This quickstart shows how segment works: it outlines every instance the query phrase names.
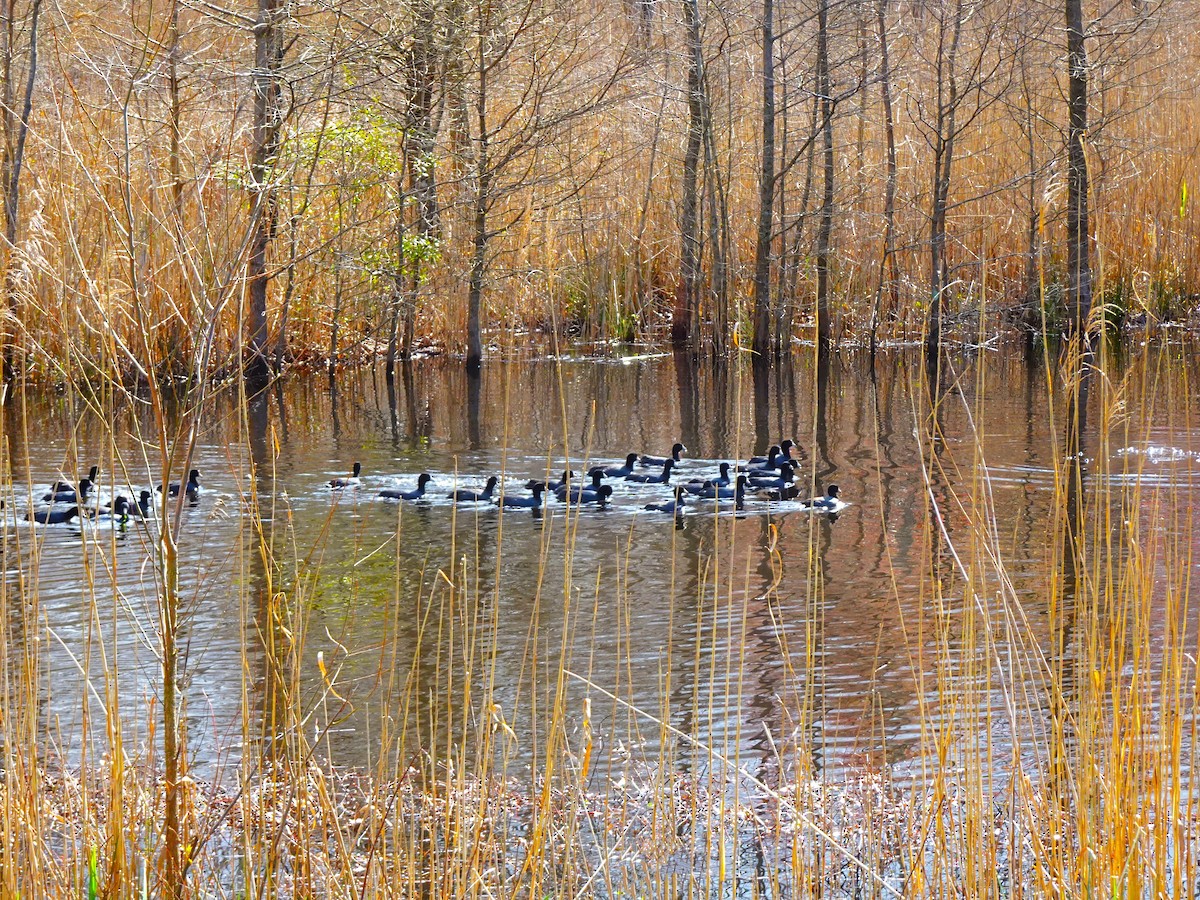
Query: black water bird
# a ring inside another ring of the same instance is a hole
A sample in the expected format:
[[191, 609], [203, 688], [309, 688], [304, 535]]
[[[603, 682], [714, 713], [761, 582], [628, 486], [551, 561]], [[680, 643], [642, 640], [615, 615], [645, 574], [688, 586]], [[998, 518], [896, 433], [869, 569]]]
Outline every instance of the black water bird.
[[[181, 489], [183, 490], [187, 498], [192, 500], [196, 499], [200, 490], [199, 480], [200, 474], [197, 468], [190, 470], [187, 482], [181, 486], [179, 482], [171, 483], [168, 487], [168, 495], [174, 497], [179, 496]], [[160, 492], [164, 489], [160, 484], [157, 490]]]
[[132, 507], [130, 501], [124, 495], [119, 495], [113, 501], [109, 509], [100, 512], [88, 521], [98, 526], [123, 527], [129, 522]]
[[[590, 490], [594, 492], [598, 491], [601, 486], [602, 479], [605, 477], [605, 470], [601, 467], [593, 467], [588, 473], [592, 480], [590, 486], [585, 486], [576, 484], [571, 486], [572, 499], [575, 499], [575, 495], [581, 490]], [[561, 483], [553, 490], [560, 501], [567, 493], [567, 484]]]
[[151, 491], [144, 489], [140, 492], [137, 502], [132, 504], [129, 511], [131, 515], [146, 518], [150, 516], [150, 501], [152, 497]]
[[675, 465], [675, 460], [668, 458], [662, 464], [663, 468], [661, 473], [657, 475], [647, 474], [632, 474], [626, 477], [626, 480], [634, 483], [655, 484], [668, 484], [672, 470]]
[[130, 500], [123, 495], [118, 495], [104, 512], [111, 513], [116, 512], [119, 504], [124, 504], [124, 512], [127, 517], [146, 518], [150, 515], [150, 500], [152, 496], [150, 490], [142, 490], [137, 501]]
[[538, 482], [532, 479], [525, 485], [532, 490], [533, 483], [541, 483], [546, 491], [554, 492], [571, 481], [576, 477], [572, 470], [564, 470], [561, 477], [561, 480], [557, 481]]
[[533, 481], [528, 486], [532, 492], [532, 496], [512, 496], [506, 495], [498, 499], [501, 506], [537, 509], [543, 505], [543, 494], [546, 488], [545, 482]]
[[822, 511], [836, 511], [841, 509], [846, 504], [839, 497], [839, 486], [835, 484], [831, 484], [827, 486], [825, 495], [817, 497], [804, 501], [805, 508]]
[[68, 487], [60, 482], [52, 485], [52, 491], [43, 496], [43, 501], [59, 503], [65, 502], [78, 503], [86, 502], [93, 486], [93, 482], [89, 478], [83, 477], [80, 481], [77, 489]]
[[793, 483], [789, 483], [782, 485], [761, 489], [756, 492], [756, 496], [761, 499], [773, 501], [783, 501], [796, 499], [799, 495], [800, 488]]
[[426, 486], [431, 480], [431, 476], [427, 473], [421, 473], [418, 478], [416, 489], [405, 491], [398, 488], [387, 488], [381, 491], [378, 496], [382, 498], [389, 499], [415, 501], [423, 498], [426, 491]]
[[[588, 486], [572, 486], [569, 493], [570, 501], [574, 503], [597, 503], [604, 506], [611, 498], [613, 491], [612, 485], [603, 484]], [[566, 489], [556, 493], [558, 501], [565, 501], [569, 495]]]
[[64, 524], [80, 516], [80, 510], [78, 506], [72, 506], [67, 508], [51, 508], [39, 510], [30, 510], [26, 517], [28, 521], [46, 525]]
[[[69, 492], [75, 490], [75, 485], [64, 481], [55, 481], [50, 488], [51, 493]], [[81, 475], [79, 480], [86, 480], [92, 485], [96, 485], [99, 470], [99, 466], [93, 465], [86, 476]]]
[[725, 461], [720, 464], [720, 473], [719, 477], [711, 479], [697, 479], [689, 482], [684, 485], [685, 490], [689, 493], [699, 495], [708, 487], [728, 487], [732, 480], [729, 474], [731, 465]]
[[625, 464], [622, 466], [611, 466], [604, 469], [605, 475], [616, 478], [624, 478], [633, 473], [636, 467], [639, 455], [635, 453], [631, 453], [626, 456]]
[[491, 500], [498, 481], [497, 476], [490, 476], [483, 491], [476, 491], [468, 489], [457, 489], [446, 496], [458, 502], [485, 502]]
[[[780, 445], [771, 447], [766, 457], [760, 456], [751, 457], [747, 462], [748, 467], [755, 468], [760, 468], [765, 466], [769, 468], [776, 468], [780, 461], [789, 461], [793, 458], [792, 449], [799, 447], [793, 440], [787, 439], [782, 441]], [[771, 452], [775, 450], [775, 458], [770, 457]]]
[[360, 486], [361, 463], [356, 461], [353, 465], [352, 474], [348, 476], [335, 477], [328, 482], [329, 487], [333, 489], [341, 489]]
[[752, 473], [749, 478], [749, 484], [756, 488], [781, 488], [786, 487], [792, 483], [794, 476], [794, 466], [790, 463], [783, 463], [779, 469], [779, 475], [776, 477], [756, 477]]
[[710, 500], [736, 500], [741, 501], [744, 497], [745, 488], [748, 480], [746, 475], [739, 473], [735, 486], [731, 487], [723, 487], [716, 485], [707, 485], [701, 491], [690, 491], [701, 499]]
[[677, 486], [675, 489], [674, 499], [667, 502], [646, 504], [644, 507], [645, 510], [669, 513], [677, 515], [681, 513], [686, 505], [682, 486]]
[[639, 461], [640, 465], [644, 467], [651, 467], [661, 465], [670, 460], [677, 464], [681, 461], [681, 455], [688, 450], [682, 443], [676, 442], [672, 447], [670, 457], [664, 458], [656, 457], [645, 455], [640, 456]]

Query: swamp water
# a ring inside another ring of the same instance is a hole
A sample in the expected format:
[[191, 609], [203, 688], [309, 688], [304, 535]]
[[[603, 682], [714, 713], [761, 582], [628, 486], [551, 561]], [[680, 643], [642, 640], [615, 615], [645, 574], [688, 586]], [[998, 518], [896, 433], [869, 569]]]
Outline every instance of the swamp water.
[[[884, 356], [873, 379], [865, 358], [837, 357], [819, 373], [807, 357], [756, 385], [748, 367], [694, 368], [667, 356], [490, 363], [477, 381], [447, 363], [417, 362], [390, 386], [378, 376], [287, 380], [245, 408], [220, 394], [203, 416], [195, 460], [204, 492], [183, 508], [184, 689], [193, 772], [211, 779], [242, 762], [247, 745], [275, 737], [269, 713], [289, 694], [318, 753], [342, 767], [371, 766], [386, 735], [389, 751], [450, 756], [465, 727], [500, 732], [510, 775], [536, 765], [556, 708], [575, 747], [592, 734], [598, 760], [671, 752], [671, 766], [711, 765], [710, 749], [746, 763], [801, 745], [817, 777], [834, 778], [865, 766], [904, 781], [932, 762], [932, 733], [953, 720], [978, 731], [999, 772], [1021, 759], [1036, 763], [1049, 716], [1029, 670], [1063, 663], [1052, 600], [1062, 552], [1055, 537], [1055, 468], [1062, 469], [1063, 401], [1049, 398], [1045, 369], [990, 352], [953, 361], [933, 441], [918, 357]], [[159, 691], [156, 585], [147, 526], [135, 523], [120, 531], [32, 526], [10, 513], [5, 535], [9, 673], [35, 641], [40, 655], [39, 714], [47, 748], [69, 760], [104, 752], [104, 705], [119, 701], [127, 751], [147, 754]], [[1131, 516], [1181, 549], [1161, 566], [1177, 588], [1190, 582], [1200, 455], [1190, 363], [1165, 350], [1105, 372], [1125, 386], [1114, 414], [1094, 392], [1084, 480], [1086, 503], [1116, 520]], [[804, 450], [800, 479], [820, 487], [835, 481], [851, 505], [836, 518], [751, 499], [742, 515], [699, 502], [680, 520], [641, 508], [670, 494], [662, 487], [617, 484], [610, 509], [570, 508], [551, 500], [544, 513], [451, 504], [445, 494], [501, 473], [509, 494], [570, 464], [581, 482], [592, 463], [618, 464], [628, 451], [664, 455], [677, 439], [689, 447], [677, 480], [715, 474], [717, 463], [761, 451], [791, 436]], [[6, 427], [12, 511], [60, 475], [100, 464], [102, 486], [152, 484], [138, 439], [152, 434], [148, 409], [130, 401], [100, 415], [77, 398], [28, 392], [8, 397]], [[1128, 637], [1155, 647], [1168, 629], [1196, 629], [1185, 603]], [[413, 487], [420, 471], [433, 474], [428, 501], [399, 504], [376, 498], [383, 487]], [[326, 483], [360, 461], [362, 485], [332, 492]], [[255, 493], [272, 559], [266, 563], [246, 500]], [[995, 537], [987, 548], [970, 526], [982, 504]], [[283, 667], [268, 661], [264, 646], [294, 648]], [[976, 561], [1000, 554], [1003, 578]]]

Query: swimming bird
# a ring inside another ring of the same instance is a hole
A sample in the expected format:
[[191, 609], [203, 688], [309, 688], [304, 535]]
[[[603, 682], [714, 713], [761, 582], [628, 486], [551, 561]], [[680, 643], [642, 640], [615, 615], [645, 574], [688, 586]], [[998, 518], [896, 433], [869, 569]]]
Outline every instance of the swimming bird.
[[418, 478], [417, 486], [414, 490], [404, 491], [397, 488], [387, 488], [381, 491], [378, 496], [382, 498], [389, 499], [415, 501], [423, 498], [426, 490], [426, 486], [431, 480], [431, 476], [427, 473], [421, 473]]
[[[604, 484], [584, 487], [580, 486], [572, 486], [569, 493], [570, 501], [574, 503], [597, 503], [604, 506], [612, 496], [613, 490], [611, 485]], [[566, 490], [557, 493], [557, 500], [566, 501], [568, 494]]]
[[720, 465], [720, 474], [718, 478], [704, 480], [698, 479], [689, 482], [684, 485], [685, 490], [689, 493], [698, 495], [702, 493], [704, 489], [711, 486], [722, 487], [730, 486], [731, 480], [729, 473], [731, 467], [729, 463], [723, 461]]
[[458, 502], [470, 502], [491, 501], [494, 490], [498, 482], [497, 476], [490, 476], [483, 491], [477, 491], [466, 489], [457, 489], [446, 496]]
[[663, 468], [661, 473], [657, 475], [645, 474], [632, 474], [626, 477], [626, 480], [634, 483], [655, 484], [668, 484], [671, 472], [675, 464], [673, 459], [668, 458], [663, 463]]
[[341, 489], [360, 486], [361, 482], [359, 477], [361, 472], [361, 463], [356, 461], [353, 465], [352, 474], [348, 476], [336, 477], [332, 479], [328, 482], [329, 487], [333, 489]]
[[755, 472], [764, 473], [776, 470], [787, 459], [782, 455], [780, 447], [772, 445], [769, 449], [767, 458], [764, 460], [760, 457], [755, 458], [761, 461], [755, 462], [749, 462], [746, 467], [747, 471], [753, 475]]
[[61, 482], [52, 485], [52, 491], [43, 496], [43, 501], [59, 503], [64, 502], [85, 502], [92, 488], [93, 482], [87, 477], [81, 479], [77, 489], [67, 487]]
[[645, 510], [669, 513], [677, 515], [681, 513], [686, 505], [682, 485], [675, 488], [674, 500], [662, 503], [651, 503], [644, 506]]
[[775, 477], [766, 477], [766, 472], [761, 476], [757, 477], [752, 473], [749, 478], [749, 484], [756, 488], [782, 488], [791, 484], [794, 476], [794, 465], [786, 462], [779, 467], [779, 475]]
[[772, 460], [770, 454], [766, 457], [760, 456], [751, 457], [747, 462], [748, 467], [760, 467], [765, 465], [770, 468], [775, 468], [778, 462], [783, 461], [788, 461], [792, 459], [792, 449], [797, 447], [796, 443], [790, 439], [784, 439], [778, 447], [772, 446], [768, 452], [776, 451], [776, 458]]
[[[50, 493], [69, 492], [75, 490], [75, 485], [64, 481], [55, 481], [50, 488]], [[99, 466], [93, 465], [86, 476], [80, 476], [81, 481], [85, 479], [92, 485], [96, 485], [99, 470]]]
[[611, 466], [604, 469], [605, 475], [616, 478], [624, 478], [635, 471], [638, 458], [638, 454], [631, 453], [626, 456], [625, 464], [622, 466]]
[[127, 517], [140, 518], [147, 518], [150, 514], [150, 506], [149, 502], [152, 495], [149, 490], [142, 490], [137, 501], [130, 500], [123, 495], [117, 496], [107, 510], [102, 511], [107, 513], [116, 512], [119, 503], [124, 505], [124, 511]]
[[29, 511], [26, 517], [28, 521], [45, 525], [64, 524], [80, 516], [79, 506], [72, 506], [68, 508], [52, 508]]
[[[558, 490], [559, 488], [573, 480], [576, 476], [572, 470], [564, 470], [560, 481], [553, 481], [541, 482], [545, 490], [553, 492]], [[532, 484], [537, 482], [532, 479], [525, 485], [532, 490]]]
[[839, 486], [835, 484], [831, 484], [827, 486], [825, 495], [812, 498], [804, 502], [804, 508], [820, 511], [838, 511], [846, 505], [839, 497]]
[[[197, 468], [189, 471], [188, 481], [182, 487], [187, 499], [192, 500], [196, 499], [200, 489], [199, 480], [200, 474]], [[179, 496], [181, 485], [180, 483], [171, 483], [168, 487], [168, 495], [174, 497]], [[162, 485], [159, 485], [158, 492], [162, 491]]]
[[93, 526], [118, 528], [126, 526], [130, 518], [130, 503], [127, 497], [120, 495], [114, 499], [110, 509], [100, 512], [88, 520], [81, 519], [81, 523], [86, 520]]
[[761, 499], [775, 501], [792, 500], [799, 496], [799, 487], [793, 483], [762, 489], [756, 492], [756, 496]]
[[740, 500], [744, 497], [744, 493], [747, 482], [747, 476], [739, 473], [735, 486], [731, 487], [722, 487], [714, 484], [706, 485], [701, 491], [689, 491], [702, 499], [709, 500]]
[[529, 508], [540, 508], [543, 504], [543, 496], [546, 486], [543, 482], [534, 481], [529, 484], [529, 488], [532, 492], [532, 496], [527, 497], [519, 496], [515, 497], [506, 495], [498, 499], [499, 504], [506, 507]]
[[[594, 492], [598, 491], [601, 486], [601, 482], [605, 475], [605, 470], [601, 467], [593, 467], [588, 473], [592, 480], [590, 486], [585, 486], [577, 484], [571, 486], [572, 499], [576, 499], [576, 495], [582, 490], [590, 490]], [[553, 489], [559, 500], [563, 499], [567, 492], [567, 485], [563, 482], [557, 488]]]
[[143, 489], [140, 493], [137, 502], [131, 505], [129, 511], [131, 515], [146, 518], [150, 516], [150, 501], [152, 494], [149, 490]]
[[646, 467], [650, 467], [664, 464], [669, 459], [677, 464], [681, 461], [681, 456], [687, 449], [682, 443], [677, 442], [672, 446], [670, 458], [662, 458], [644, 455], [640, 456], [639, 461], [641, 466]]

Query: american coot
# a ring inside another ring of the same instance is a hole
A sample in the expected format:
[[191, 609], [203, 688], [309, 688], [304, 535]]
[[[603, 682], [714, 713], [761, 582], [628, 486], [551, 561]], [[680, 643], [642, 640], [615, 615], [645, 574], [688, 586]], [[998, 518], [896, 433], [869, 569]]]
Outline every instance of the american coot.
[[131, 503], [122, 494], [114, 499], [110, 509], [100, 512], [87, 521], [91, 524], [102, 528], [106, 527], [117, 528], [125, 527], [130, 519]]
[[778, 477], [755, 477], [752, 473], [749, 478], [749, 484], [756, 488], [780, 488], [788, 486], [792, 483], [794, 475], [794, 466], [790, 463], [785, 462], [780, 467]]
[[768, 454], [766, 458], [756, 457], [749, 461], [746, 466], [747, 470], [752, 473], [756, 471], [771, 471], [776, 470], [782, 460], [780, 447], [774, 445], [769, 448]]
[[81, 479], [77, 489], [68, 488], [61, 490], [56, 489], [64, 487], [61, 482], [52, 485], [52, 491], [43, 496], [43, 501], [59, 503], [64, 502], [86, 502], [94, 483], [86, 477]]
[[31, 510], [26, 517], [28, 521], [45, 525], [64, 524], [78, 517], [80, 513], [78, 506], [72, 506], [68, 508], [52, 508], [40, 510]]
[[644, 455], [639, 458], [640, 465], [644, 467], [650, 467], [662, 465], [669, 459], [675, 463], [680, 463], [681, 455], [688, 450], [682, 443], [676, 442], [671, 449], [671, 456], [668, 458], [662, 458]]
[[677, 486], [675, 489], [674, 500], [662, 503], [653, 503], [645, 505], [644, 509], [654, 511], [676, 514], [682, 513], [686, 503], [682, 486]]
[[822, 511], [838, 511], [846, 505], [839, 497], [839, 487], [835, 484], [831, 484], [827, 486], [825, 495], [823, 496], [812, 498], [804, 502], [804, 506], [810, 509]]
[[730, 485], [731, 481], [729, 473], [731, 467], [729, 463], [723, 461], [720, 465], [720, 476], [714, 479], [701, 480], [699, 479], [691, 481], [684, 485], [686, 491], [692, 494], [699, 495], [703, 493], [706, 488], [714, 486], [719, 487], [726, 487]]
[[[75, 490], [75, 486], [65, 481], [55, 481], [50, 488], [50, 493], [71, 492]], [[99, 470], [98, 466], [93, 465], [86, 476], [80, 476], [80, 481], [87, 479], [89, 484], [94, 486], [96, 484]], [[48, 497], [43, 499], [49, 499]]]
[[[793, 457], [792, 448], [799, 449], [798, 445], [792, 439], [786, 439], [781, 442], [777, 449], [780, 457], [784, 460], [791, 460]], [[770, 462], [769, 457], [755, 456], [748, 459], [748, 466], [758, 466]]]
[[451, 499], [457, 502], [482, 502], [491, 501], [494, 490], [498, 482], [497, 476], [490, 476], [483, 491], [477, 491], [465, 489], [458, 489], [447, 495]]
[[645, 474], [630, 474], [625, 480], [636, 483], [657, 484], [665, 484], [669, 483], [670, 475], [675, 463], [673, 459], [668, 459], [663, 462], [663, 468], [661, 473], [657, 475]]
[[532, 492], [532, 496], [527, 497], [506, 495], [499, 499], [500, 505], [507, 507], [526, 508], [540, 508], [543, 504], [543, 496], [546, 486], [543, 482], [534, 481], [529, 484], [529, 488]]
[[556, 491], [561, 487], [567, 484], [575, 479], [575, 473], [571, 470], [564, 470], [561, 477], [561, 480], [557, 481], [538, 482], [532, 479], [528, 482], [526, 486], [531, 489], [534, 483], [541, 483], [544, 490], [552, 492]]
[[128, 517], [147, 518], [150, 513], [150, 504], [151, 492], [147, 490], [142, 490], [137, 501], [131, 501], [123, 495], [118, 495], [114, 500], [106, 512], [115, 512], [120, 504], [124, 503], [124, 512]]
[[604, 469], [605, 475], [616, 478], [624, 478], [635, 471], [638, 458], [638, 454], [631, 453], [626, 456], [626, 460], [624, 466], [612, 466]]
[[792, 500], [799, 496], [799, 487], [793, 483], [789, 483], [784, 485], [762, 489], [757, 492], [757, 496], [761, 499], [775, 501]]
[[[589, 486], [577, 485], [571, 485], [572, 500], [577, 500], [580, 492], [586, 490], [597, 492], [601, 486], [602, 479], [605, 477], [605, 470], [601, 467], [593, 467], [588, 473], [592, 480]], [[560, 484], [554, 491], [560, 501], [565, 497], [568, 488], [566, 484]]]
[[418, 478], [417, 486], [414, 490], [404, 491], [397, 488], [390, 488], [380, 491], [378, 496], [385, 499], [406, 500], [411, 501], [418, 500], [424, 497], [427, 485], [432, 477], [427, 473], [421, 473]]
[[691, 492], [702, 499], [711, 500], [726, 500], [743, 498], [748, 476], [739, 473], [735, 487], [723, 487], [715, 485], [707, 485], [699, 492]]
[[[611, 485], [604, 484], [585, 487], [577, 486], [572, 486], [569, 493], [570, 501], [574, 503], [597, 503], [603, 505], [609, 501], [614, 490]], [[564, 490], [556, 493], [558, 501], [566, 501], [568, 493]]]
[[[188, 499], [196, 499], [200, 489], [199, 480], [200, 474], [198, 469], [192, 469], [189, 473], [188, 481], [182, 487]], [[168, 488], [168, 494], [173, 497], [178, 496], [181, 489], [180, 483], [171, 483]], [[161, 493], [163, 487], [160, 485], [158, 489]]]
[[333, 489], [342, 489], [360, 486], [361, 482], [359, 477], [361, 472], [361, 463], [356, 461], [353, 465], [352, 474], [348, 476], [337, 477], [330, 480], [327, 484]]
[[152, 494], [148, 489], [141, 490], [137, 503], [131, 505], [129, 511], [131, 515], [137, 516], [145, 518], [150, 516], [150, 502]]

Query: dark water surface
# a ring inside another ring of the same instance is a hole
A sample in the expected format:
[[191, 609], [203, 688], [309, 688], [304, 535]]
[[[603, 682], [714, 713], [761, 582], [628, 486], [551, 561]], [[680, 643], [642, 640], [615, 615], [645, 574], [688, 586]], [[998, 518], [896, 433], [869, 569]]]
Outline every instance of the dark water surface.
[[[201, 423], [195, 464], [203, 473], [204, 494], [185, 508], [181, 542], [187, 649], [184, 667], [191, 753], [205, 774], [240, 761], [243, 742], [273, 731], [263, 718], [285, 690], [295, 690], [306, 713], [305, 730], [340, 765], [373, 763], [385, 715], [411, 751], [490, 717], [513, 727], [512, 757], [518, 768], [538, 760], [560, 664], [596, 684], [567, 679], [568, 733], [577, 734], [590, 696], [592, 730], [605, 750], [653, 753], [662, 741], [660, 725], [608, 700], [607, 690], [721, 752], [758, 755], [799, 742], [826, 773], [861, 764], [911, 772], [927, 758], [927, 726], [946, 694], [934, 671], [938, 661], [1003, 657], [1012, 645], [985, 654], [965, 607], [990, 603], [988, 590], [968, 601], [951, 552], [931, 542], [928, 498], [935, 495], [956, 552], [969, 556], [968, 510], [985, 485], [1005, 570], [1024, 617], [1024, 641], [1051, 652], [1047, 583], [1056, 565], [1054, 475], [1062, 440], [1062, 408], [1052, 408], [1042, 367], [994, 353], [954, 361], [958, 375], [939, 412], [941, 441], [930, 444], [917, 358], [884, 356], [873, 380], [865, 359], [837, 358], [821, 373], [806, 359], [756, 385], [748, 368], [682, 365], [669, 356], [489, 364], [477, 382], [452, 365], [419, 362], [392, 386], [372, 375], [288, 381], [241, 413], [235, 397], [219, 395]], [[104, 708], [118, 704], [128, 748], [145, 750], [158, 689], [156, 585], [144, 527], [117, 532], [29, 526], [10, 517], [6, 542], [10, 664], [29, 643], [14, 598], [39, 597], [42, 720], [47, 742], [70, 757], [103, 751]], [[640, 507], [670, 492], [618, 484], [612, 509], [571, 513], [552, 501], [546, 513], [454, 506], [444, 496], [455, 485], [481, 487], [487, 475], [501, 472], [511, 493], [529, 478], [621, 459], [630, 451], [665, 454], [676, 439], [689, 447], [683, 476], [714, 473], [717, 462], [763, 451], [786, 436], [805, 448], [805, 480], [838, 484], [852, 505], [835, 518], [753, 501], [743, 516], [692, 508], [681, 525]], [[1132, 365], [1119, 428], [1090, 438], [1091, 468], [1141, 485], [1149, 529], [1174, 529], [1190, 543], [1198, 454], [1187, 365], [1164, 354]], [[8, 400], [6, 429], [16, 508], [56, 476], [100, 464], [109, 487], [117, 457], [129, 465], [117, 480], [137, 487], [157, 480], [138, 459], [140, 437], [153, 444], [150, 411], [128, 402], [102, 415], [77, 398], [26, 394]], [[961, 690], [998, 709], [1011, 679], [963, 661]], [[412, 486], [422, 470], [434, 474], [428, 503], [399, 505], [375, 497], [383, 486]], [[271, 579], [242, 500], [255, 487], [275, 559]], [[303, 634], [299, 655], [281, 671], [267, 664], [263, 645], [286, 646]], [[998, 715], [990, 739], [1001, 760], [1013, 726], [1038, 730], [1035, 713], [1018, 726]], [[362, 486], [333, 493], [326, 481], [362, 462]], [[929, 572], [935, 564], [943, 577], [939, 596]]]

